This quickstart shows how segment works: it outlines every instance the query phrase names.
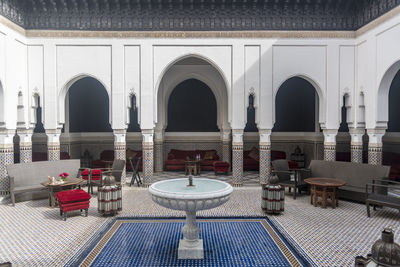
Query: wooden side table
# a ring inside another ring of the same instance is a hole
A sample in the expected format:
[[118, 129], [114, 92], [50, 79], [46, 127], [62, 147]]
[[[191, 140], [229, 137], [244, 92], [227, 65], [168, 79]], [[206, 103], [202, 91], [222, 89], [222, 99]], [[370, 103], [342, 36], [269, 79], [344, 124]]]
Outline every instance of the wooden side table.
[[317, 204], [318, 197], [321, 197], [322, 201], [322, 207], [326, 209], [326, 204], [328, 197], [331, 199], [332, 208], [336, 208], [338, 205], [338, 199], [337, 192], [339, 187], [344, 185], [347, 183], [339, 179], [329, 178], [308, 178], [303, 181], [311, 185], [311, 197], [310, 201], [316, 208]]
[[200, 161], [198, 160], [185, 160], [185, 175], [189, 175], [193, 173], [193, 175], [200, 175]]

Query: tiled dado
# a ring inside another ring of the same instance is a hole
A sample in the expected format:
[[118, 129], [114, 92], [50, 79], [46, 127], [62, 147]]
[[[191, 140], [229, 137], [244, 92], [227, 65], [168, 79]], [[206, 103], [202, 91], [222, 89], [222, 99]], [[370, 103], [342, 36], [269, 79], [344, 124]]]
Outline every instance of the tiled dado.
[[362, 163], [363, 161], [363, 146], [361, 145], [351, 145], [351, 162], [358, 163]]
[[51, 143], [53, 144], [48, 144], [48, 160], [51, 161], [55, 161], [60, 160], [60, 143]]
[[368, 149], [368, 163], [374, 165], [381, 165], [382, 163], [382, 144], [369, 144]]
[[271, 148], [270, 144], [262, 144], [259, 146], [259, 150], [260, 156], [259, 161], [260, 167], [259, 165], [260, 174], [259, 172], [260, 180], [260, 184], [267, 184], [271, 173]]
[[334, 144], [324, 144], [324, 160], [327, 161], [335, 161], [336, 159], [336, 145]]
[[233, 186], [237, 186], [238, 187], [243, 185], [243, 144], [233, 144], [232, 147], [232, 173], [233, 183], [232, 181]]
[[231, 142], [229, 141], [223, 141], [222, 144], [222, 161], [228, 162], [231, 166], [231, 148], [230, 150]]
[[[120, 159], [126, 161], [126, 143], [124, 142], [115, 142], [114, 145], [114, 155], [115, 159]], [[121, 175], [121, 183], [122, 185], [125, 184], [126, 180], [126, 168], [125, 166]]]
[[7, 177], [7, 173], [6, 166], [14, 163], [14, 157], [13, 144], [10, 144], [6, 145], [1, 145], [0, 148], [0, 195], [4, 195], [8, 194], [9, 190], [9, 181]]
[[161, 142], [155, 142], [154, 145], [154, 153], [155, 171], [158, 172], [162, 172], [163, 170], [163, 143]]
[[153, 177], [153, 159], [154, 161], [153, 152], [153, 142], [143, 142], [143, 177], [144, 183], [142, 184], [147, 187], [151, 185]]
[[20, 150], [19, 148], [20, 154], [20, 161], [21, 163], [25, 163], [32, 162], [32, 144], [20, 144]]

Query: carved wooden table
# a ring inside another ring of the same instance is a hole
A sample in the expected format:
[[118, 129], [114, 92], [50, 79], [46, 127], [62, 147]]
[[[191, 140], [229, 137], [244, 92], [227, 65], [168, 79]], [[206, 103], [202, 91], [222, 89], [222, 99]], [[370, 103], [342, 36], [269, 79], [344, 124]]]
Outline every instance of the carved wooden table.
[[332, 209], [338, 206], [338, 199], [337, 194], [338, 188], [346, 184], [347, 183], [339, 179], [329, 178], [308, 178], [303, 181], [311, 185], [311, 202], [316, 208], [317, 204], [318, 196], [322, 197], [322, 207], [326, 209], [326, 204], [328, 196], [331, 200]]
[[56, 204], [55, 194], [60, 191], [67, 190], [74, 188], [84, 182], [84, 180], [80, 178], [74, 178], [70, 177], [72, 178], [67, 178], [67, 181], [63, 183], [59, 184], [52, 184], [47, 181], [46, 182], [42, 182], [41, 184], [49, 189], [49, 206], [53, 208], [57, 205]]
[[193, 175], [200, 175], [200, 160], [185, 160], [185, 174], [187, 175], [191, 175], [189, 174], [193, 173]]

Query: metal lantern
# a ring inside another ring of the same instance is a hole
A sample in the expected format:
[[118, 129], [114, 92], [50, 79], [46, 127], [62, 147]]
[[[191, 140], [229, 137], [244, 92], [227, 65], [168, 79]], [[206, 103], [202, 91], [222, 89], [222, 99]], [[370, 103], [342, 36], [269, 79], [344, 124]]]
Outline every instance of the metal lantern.
[[269, 183], [265, 185], [263, 185], [262, 189], [262, 210], [267, 213], [274, 214], [278, 214], [284, 211], [284, 198], [285, 194], [284, 187], [279, 184], [278, 185], [279, 180], [277, 176], [275, 175], [269, 179]]
[[392, 229], [386, 227], [382, 233], [382, 239], [376, 241], [372, 247], [372, 260], [380, 266], [400, 266], [400, 246], [396, 243], [394, 243], [394, 235]]
[[121, 186], [115, 183], [115, 177], [111, 175], [108, 175], [103, 178], [103, 186], [99, 187], [98, 192], [98, 210], [100, 214], [104, 215], [115, 214], [122, 209], [122, 193]]

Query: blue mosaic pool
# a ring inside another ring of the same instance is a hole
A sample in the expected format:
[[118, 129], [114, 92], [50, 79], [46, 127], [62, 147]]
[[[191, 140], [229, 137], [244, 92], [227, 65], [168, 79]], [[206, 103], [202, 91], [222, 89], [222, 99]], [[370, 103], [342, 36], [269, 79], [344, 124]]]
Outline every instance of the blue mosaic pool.
[[100, 237], [85, 248], [69, 262], [67, 266], [175, 266], [298, 266], [306, 266], [311, 264], [297, 254], [275, 230], [266, 219], [212, 219], [197, 220], [200, 228], [200, 236], [204, 243], [204, 260], [178, 260], [178, 247], [179, 241], [182, 237], [181, 230], [184, 224], [183, 220], [175, 219], [151, 220], [145, 219], [118, 219], [104, 231]]

